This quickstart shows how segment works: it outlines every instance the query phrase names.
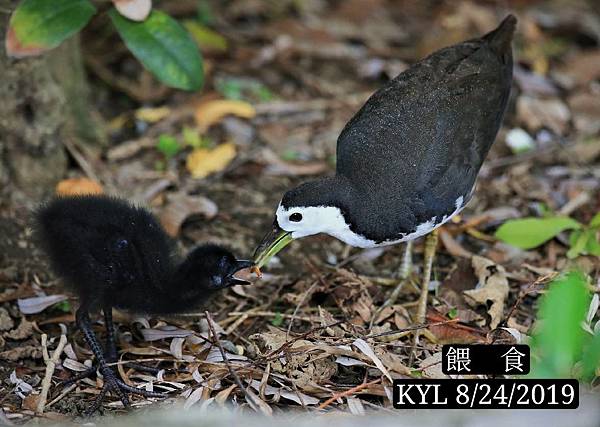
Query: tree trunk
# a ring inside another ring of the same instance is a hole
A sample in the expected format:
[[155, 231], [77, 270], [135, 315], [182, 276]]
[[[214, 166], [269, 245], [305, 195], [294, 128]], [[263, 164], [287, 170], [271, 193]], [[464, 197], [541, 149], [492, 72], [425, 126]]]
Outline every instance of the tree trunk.
[[55, 185], [65, 175], [68, 159], [62, 142], [66, 140], [86, 143], [103, 141], [103, 133], [91, 115], [88, 103], [88, 89], [80, 53], [78, 40], [75, 36], [58, 48], [34, 58], [14, 59], [7, 57], [5, 49], [5, 35], [11, 13], [19, 2], [14, 0], [0, 0], [0, 192], [1, 204], [29, 205], [52, 193]]

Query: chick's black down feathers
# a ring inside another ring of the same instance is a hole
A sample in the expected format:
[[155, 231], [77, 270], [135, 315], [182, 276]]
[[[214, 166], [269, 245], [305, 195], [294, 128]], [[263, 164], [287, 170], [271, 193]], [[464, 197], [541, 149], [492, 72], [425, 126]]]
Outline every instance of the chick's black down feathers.
[[80, 296], [82, 305], [91, 309], [112, 306], [136, 312], [155, 313], [175, 313], [189, 310], [202, 303], [215, 291], [230, 284], [225, 282], [227, 276], [240, 266], [233, 255], [224, 249], [213, 245], [204, 245], [191, 252], [182, 263], [178, 256], [172, 242], [154, 216], [144, 208], [134, 206], [123, 200], [105, 196], [83, 196], [79, 197], [59, 197], [42, 206], [37, 212], [37, 233], [39, 240], [49, 257], [53, 270]]

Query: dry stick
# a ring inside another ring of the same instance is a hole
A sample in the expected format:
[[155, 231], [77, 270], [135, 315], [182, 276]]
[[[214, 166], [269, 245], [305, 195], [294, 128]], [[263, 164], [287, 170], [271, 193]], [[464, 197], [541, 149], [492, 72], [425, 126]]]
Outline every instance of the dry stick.
[[219, 338], [215, 330], [213, 321], [211, 316], [209, 312], [205, 311], [207, 322], [213, 338], [219, 349], [222, 357], [226, 365], [231, 376], [233, 377], [234, 381], [244, 395], [247, 401], [255, 412], [260, 412], [260, 406], [254, 401], [254, 397], [246, 390], [242, 383], [240, 379], [235, 372], [230, 363], [226, 355], [225, 351]]
[[288, 328], [286, 334], [286, 341], [289, 337], [289, 333], [290, 334], [293, 323], [298, 312], [301, 306], [303, 305], [309, 294], [311, 294], [316, 285], [317, 285], [318, 281], [315, 281], [304, 293], [301, 299], [296, 306], [289, 323]]
[[364, 382], [352, 388], [341, 393], [337, 393], [333, 396], [324, 402], [320, 405], [319, 405], [318, 409], [323, 409], [325, 408], [335, 401], [340, 398], [349, 396], [371, 385], [377, 384], [377, 383], [381, 382], [381, 378], [380, 378], [370, 382]]
[[45, 375], [42, 382], [42, 389], [40, 394], [36, 411], [38, 414], [42, 414], [44, 411], [47, 399], [48, 392], [50, 387], [53, 374], [57, 363], [67, 343], [67, 339], [66, 335], [62, 334], [58, 344], [51, 357], [49, 355], [47, 345], [47, 335], [42, 333], [41, 341], [43, 352], [43, 358], [46, 364]]

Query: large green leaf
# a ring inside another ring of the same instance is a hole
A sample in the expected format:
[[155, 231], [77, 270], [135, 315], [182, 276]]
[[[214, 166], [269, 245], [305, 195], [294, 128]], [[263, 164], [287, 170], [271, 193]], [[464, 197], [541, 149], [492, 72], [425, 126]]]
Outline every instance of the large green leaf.
[[581, 356], [585, 333], [580, 324], [585, 320], [591, 297], [586, 287], [586, 278], [580, 272], [570, 272], [553, 281], [550, 285], [548, 293], [543, 297], [538, 315], [539, 327], [532, 340], [532, 353], [535, 357], [536, 362], [532, 369], [532, 376], [551, 378], [572, 376], [572, 369], [575, 363]]
[[22, 0], [11, 16], [6, 37], [6, 47], [8, 56], [21, 57], [37, 55], [57, 46], [67, 38], [82, 28], [96, 12], [96, 8], [87, 0]]
[[553, 238], [564, 230], [578, 229], [582, 226], [578, 222], [568, 217], [549, 217], [547, 218], [527, 218], [511, 220], [504, 223], [496, 232], [495, 236], [499, 239], [511, 245], [524, 249], [530, 249], [538, 246]]
[[122, 16], [113, 8], [109, 13], [113, 23], [127, 46], [146, 68], [165, 84], [172, 87], [188, 90], [197, 90], [201, 88], [203, 81], [202, 57], [194, 41], [188, 32], [175, 20], [165, 13], [154, 10], [144, 22], [133, 22]]

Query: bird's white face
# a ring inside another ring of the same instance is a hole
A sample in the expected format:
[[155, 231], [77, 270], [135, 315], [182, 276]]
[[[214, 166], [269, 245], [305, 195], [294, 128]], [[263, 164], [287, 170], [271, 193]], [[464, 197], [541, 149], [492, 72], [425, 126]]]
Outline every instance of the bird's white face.
[[291, 233], [291, 235], [294, 239], [320, 233], [334, 234], [348, 228], [344, 218], [340, 210], [335, 207], [317, 206], [319, 207], [291, 207], [287, 209], [280, 204], [276, 212], [277, 220], [280, 227], [284, 230]]

